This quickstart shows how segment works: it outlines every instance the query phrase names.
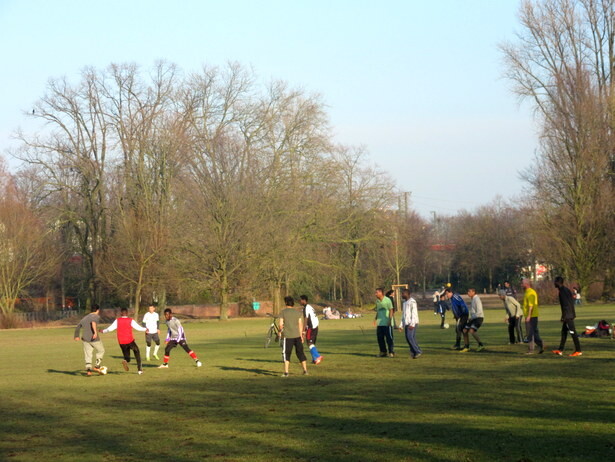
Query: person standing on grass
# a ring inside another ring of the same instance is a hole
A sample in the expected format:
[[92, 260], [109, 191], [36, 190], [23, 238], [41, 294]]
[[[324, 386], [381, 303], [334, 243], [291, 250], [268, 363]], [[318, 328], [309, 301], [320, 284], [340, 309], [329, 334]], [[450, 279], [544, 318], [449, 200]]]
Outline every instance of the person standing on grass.
[[185, 333], [183, 327], [178, 319], [174, 317], [171, 309], [167, 308], [164, 312], [166, 323], [168, 330], [166, 341], [165, 355], [163, 359], [163, 363], [158, 368], [168, 368], [168, 364], [172, 349], [179, 345], [183, 348], [190, 357], [194, 360], [197, 367], [201, 367], [202, 365], [194, 351], [190, 349], [186, 341]]
[[477, 331], [482, 325], [484, 318], [484, 314], [481, 300], [474, 288], [469, 288], [467, 294], [471, 300], [471, 305], [469, 311], [469, 319], [463, 329], [463, 333], [465, 345], [461, 352], [469, 352], [469, 334], [471, 334], [478, 343], [477, 351], [481, 351], [485, 348], [478, 335]]
[[77, 326], [74, 333], [74, 341], [83, 341], [83, 347], [85, 362], [86, 376], [92, 376], [92, 359], [94, 352], [96, 357], [94, 369], [98, 373], [101, 366], [105, 351], [104, 346], [98, 335], [98, 331], [97, 327], [100, 322], [100, 318], [99, 314], [100, 310], [97, 304], [91, 305], [91, 313], [82, 318]]
[[102, 333], [107, 333], [117, 330], [117, 336], [118, 342], [123, 354], [124, 360], [122, 361], [122, 365], [125, 371], [129, 371], [128, 363], [130, 362], [131, 356], [130, 352], [133, 351], [137, 364], [138, 373], [139, 375], [143, 374], [141, 357], [139, 348], [135, 341], [132, 331], [134, 329], [145, 333], [147, 329], [138, 325], [134, 319], [128, 317], [128, 312], [127, 308], [122, 308], [120, 312], [121, 316], [115, 320], [109, 327], [99, 331]]
[[544, 351], [544, 344], [539, 334], [538, 323], [539, 310], [538, 309], [538, 297], [536, 291], [531, 286], [530, 280], [527, 278], [522, 279], [522, 287], [524, 288], [523, 309], [523, 313], [526, 324], [526, 329], [529, 348], [527, 354], [533, 354], [536, 344], [540, 349], [538, 354], [542, 354]]
[[419, 323], [418, 308], [417, 303], [414, 298], [411, 297], [411, 293], [409, 289], [403, 289], [401, 295], [403, 301], [402, 310], [402, 314], [399, 329], [404, 332], [407, 342], [409, 346], [412, 359], [416, 359], [423, 354], [419, 346], [416, 339], [416, 330]]
[[[376, 328], [377, 338], [380, 350], [379, 357], [394, 357], [395, 355], [394, 349], [393, 328], [392, 320], [393, 318], [393, 306], [391, 300], [387, 297], [385, 295], [383, 288], [377, 288], [375, 294], [377, 299], [376, 306], [376, 315], [373, 323]], [[387, 346], [388, 348], [388, 355], [387, 352]]]
[[553, 351], [554, 354], [562, 356], [568, 333], [570, 333], [576, 350], [568, 356], [574, 357], [581, 356], [582, 353], [580, 344], [574, 321], [576, 317], [575, 308], [575, 302], [573, 294], [568, 287], [564, 286], [564, 280], [561, 276], [555, 277], [554, 284], [559, 292], [559, 301], [562, 315], [561, 320], [562, 324], [560, 345], [558, 349]]
[[[509, 344], [522, 343], [522, 338], [517, 329], [522, 313], [521, 305], [519, 303], [514, 297], [507, 295], [505, 289], [499, 292], [499, 296], [503, 303], [506, 314], [503, 322], [508, 323]], [[515, 339], [515, 333], [517, 333], [517, 339]]]
[[155, 344], [153, 355], [155, 359], [159, 359], [158, 352], [160, 345], [160, 340], [159, 336], [160, 332], [159, 327], [159, 316], [154, 305], [150, 305], [148, 308], [148, 312], [143, 316], [142, 324], [147, 330], [145, 335], [146, 341], [146, 360], [150, 362], [150, 355], [152, 340]]
[[461, 350], [461, 337], [465, 326], [467, 322], [469, 313], [468, 308], [461, 296], [457, 293], [454, 293], [452, 287], [447, 287], [444, 294], [445, 299], [451, 302], [451, 308], [454, 318], [456, 321], [456, 330], [455, 328], [456, 338], [455, 344], [453, 347], [454, 350]]
[[290, 360], [293, 348], [295, 348], [296, 355], [300, 362], [303, 370], [303, 374], [307, 376], [307, 359], [304, 352], [303, 346], [304, 336], [305, 336], [302, 313], [294, 308], [294, 299], [289, 296], [284, 298], [286, 307], [280, 314], [279, 322], [280, 327], [280, 331], [283, 337], [282, 354], [284, 365], [284, 372], [282, 377], [288, 377]]
[[317, 337], [318, 335], [319, 321], [314, 309], [308, 302], [308, 297], [305, 295], [300, 295], [300, 303], [303, 307], [303, 311], [305, 331], [305, 335], [309, 350], [312, 357], [312, 362], [317, 365], [322, 361], [323, 357], [318, 351], [316, 344]]
[[[525, 340], [523, 332], [523, 328], [522, 315], [522, 311], [516, 321], [516, 331], [519, 344]], [[511, 284], [507, 279], [504, 283], [504, 289], [506, 297], [512, 297], [516, 301], [517, 292]]]

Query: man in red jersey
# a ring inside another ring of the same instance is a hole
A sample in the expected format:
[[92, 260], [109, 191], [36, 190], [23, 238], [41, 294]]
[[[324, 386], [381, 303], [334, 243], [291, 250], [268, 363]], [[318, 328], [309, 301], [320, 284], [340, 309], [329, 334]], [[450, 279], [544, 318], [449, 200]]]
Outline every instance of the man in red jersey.
[[117, 330], [117, 338], [124, 357], [122, 364], [125, 370], [128, 371], [129, 369], [128, 363], [130, 362], [130, 352], [132, 349], [137, 362], [138, 372], [139, 376], [143, 373], [140, 352], [139, 348], [135, 342], [132, 330], [133, 328], [139, 331], [146, 332], [147, 328], [139, 326], [137, 322], [133, 319], [128, 317], [128, 310], [125, 308], [121, 308], [121, 317], [116, 319], [109, 327], [101, 331], [103, 334]]

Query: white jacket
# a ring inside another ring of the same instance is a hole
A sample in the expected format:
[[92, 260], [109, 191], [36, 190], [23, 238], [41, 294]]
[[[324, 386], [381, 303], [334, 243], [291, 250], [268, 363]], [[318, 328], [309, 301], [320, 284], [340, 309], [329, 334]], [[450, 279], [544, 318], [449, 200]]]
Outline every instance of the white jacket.
[[403, 329], [407, 326], [415, 327], [419, 323], [418, 310], [417, 303], [412, 297], [407, 300], [403, 302], [401, 322], [399, 327]]

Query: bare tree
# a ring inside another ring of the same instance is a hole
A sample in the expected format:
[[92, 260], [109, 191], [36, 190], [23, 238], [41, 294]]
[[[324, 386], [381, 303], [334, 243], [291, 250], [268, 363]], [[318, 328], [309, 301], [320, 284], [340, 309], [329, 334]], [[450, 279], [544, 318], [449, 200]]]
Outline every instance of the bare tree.
[[522, 28], [515, 43], [501, 46], [507, 62], [507, 75], [515, 84], [515, 90], [520, 97], [531, 99], [542, 126], [541, 150], [535, 167], [528, 169], [524, 176], [531, 186], [538, 223], [537, 231], [557, 241], [557, 252], [549, 256], [585, 289], [594, 281], [603, 277], [608, 256], [612, 253], [613, 205], [614, 193], [612, 175], [614, 148], [613, 70], [615, 66], [615, 2], [611, 0], [526, 0], [519, 11]]
[[13, 180], [4, 167], [3, 160], [0, 156], [0, 294], [0, 312], [9, 320], [14, 310], [16, 300], [20, 297], [27, 296], [28, 289], [35, 284], [45, 284], [57, 269], [58, 255], [54, 252], [53, 239], [53, 230], [45, 225], [28, 206], [28, 202], [15, 185]]

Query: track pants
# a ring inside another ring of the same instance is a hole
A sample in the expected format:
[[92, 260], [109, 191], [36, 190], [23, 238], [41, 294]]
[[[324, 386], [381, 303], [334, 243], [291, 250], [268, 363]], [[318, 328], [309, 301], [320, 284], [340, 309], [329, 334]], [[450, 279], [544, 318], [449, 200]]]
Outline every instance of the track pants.
[[581, 348], [577, 332], [576, 331], [574, 320], [566, 320], [562, 323], [561, 338], [559, 349], [561, 351], [565, 350], [564, 349], [568, 333], [570, 333], [574, 343], [575, 351], [581, 351]]
[[387, 346], [389, 353], [394, 353], [393, 326], [378, 326], [376, 331], [377, 335], [377, 339], [379, 346], [381, 354], [387, 354]]
[[97, 353], [95, 354], [96, 360], [96, 367], [99, 367], [102, 361], [105, 351], [102, 341], [98, 340], [99, 341], [89, 342], [83, 341], [83, 347], [85, 362], [85, 366], [87, 370], [92, 369], [92, 359], [94, 351]]
[[127, 344], [119, 344], [122, 351], [124, 358], [126, 362], [130, 362], [131, 356], [129, 351], [133, 351], [135, 358], [137, 362], [138, 371], [142, 371], [142, 364], [140, 352], [139, 348], [134, 339], [131, 343]]
[[413, 329], [409, 329], [407, 325], [404, 330], [405, 330], [405, 336], [410, 349], [411, 356], [414, 358], [423, 353], [419, 346], [416, 339], [416, 335], [417, 325]]
[[532, 339], [538, 347], [543, 350], [543, 342], [539, 334], [538, 325], [538, 317], [530, 318], [530, 322], [526, 322], [526, 326], [527, 336], [528, 342], [532, 342]]

